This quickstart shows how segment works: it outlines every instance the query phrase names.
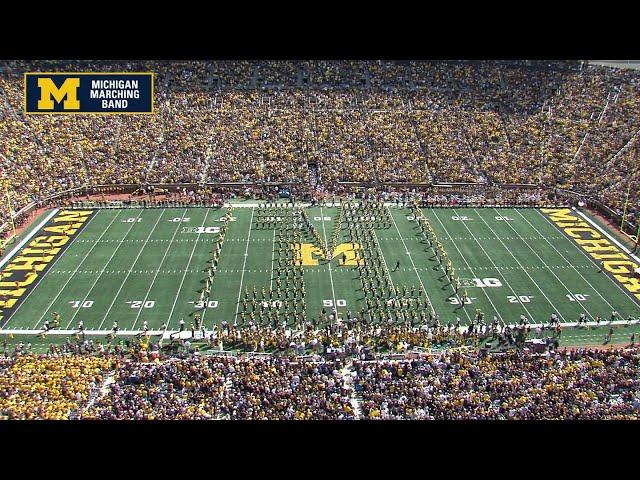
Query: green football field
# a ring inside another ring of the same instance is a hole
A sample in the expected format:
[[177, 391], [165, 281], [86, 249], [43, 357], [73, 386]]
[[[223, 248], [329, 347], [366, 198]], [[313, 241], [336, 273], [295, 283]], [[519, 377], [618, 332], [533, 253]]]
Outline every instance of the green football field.
[[[244, 290], [261, 292], [275, 289], [276, 243], [282, 234], [276, 219], [269, 225], [256, 225], [256, 207], [246, 203], [233, 209], [208, 301], [198, 303], [226, 208], [98, 209], [8, 317], [3, 319], [2, 331], [34, 334], [55, 311], [61, 315], [60, 330], [74, 330], [81, 319], [87, 331], [109, 331], [116, 320], [121, 331], [140, 331], [145, 320], [155, 332], [165, 323], [169, 331], [176, 329], [183, 318], [188, 328], [199, 311], [207, 328], [226, 319], [231, 324], [241, 315]], [[614, 309], [619, 315], [614, 322], [621, 340], [638, 329], [637, 322], [626, 323], [628, 317], [640, 318], [639, 302], [608, 272], [600, 272], [598, 263], [587, 255], [540, 210], [507, 208], [421, 209], [444, 247], [462, 284], [457, 295], [408, 208], [386, 207], [393, 222], [386, 228], [372, 229], [385, 266], [383, 270], [398, 293], [406, 287], [406, 297], [421, 303], [426, 296], [443, 323], [469, 323], [479, 308], [490, 322], [494, 316], [508, 324], [515, 324], [523, 314], [535, 323], [545, 323], [555, 311], [563, 324], [572, 324], [583, 312], [591, 322], [598, 313], [605, 321], [600, 329], [564, 331], [563, 340], [569, 344], [600, 343]], [[313, 256], [319, 265], [303, 266], [306, 316], [316, 318], [323, 307], [329, 313], [334, 306], [343, 318], [349, 309], [354, 315], [365, 306], [358, 266], [341, 266], [341, 254], [329, 261]], [[332, 241], [340, 208], [306, 207], [305, 212], [326, 244], [338, 245], [348, 242], [348, 230], [342, 222], [336, 238]], [[266, 305], [280, 314], [279, 320], [287, 318], [274, 302]], [[470, 303], [462, 306], [461, 296], [466, 291]], [[313, 238], [305, 233], [302, 241], [314, 244]]]

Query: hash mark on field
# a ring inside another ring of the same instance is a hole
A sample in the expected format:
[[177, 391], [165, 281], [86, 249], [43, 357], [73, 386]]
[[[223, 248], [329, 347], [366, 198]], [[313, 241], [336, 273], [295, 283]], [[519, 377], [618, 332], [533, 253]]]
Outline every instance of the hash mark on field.
[[[37, 327], [53, 304], [59, 297], [62, 292], [66, 287], [73, 277], [72, 274], [67, 280], [61, 289], [56, 296], [49, 305], [36, 324], [34, 328], [38, 328]], [[93, 250], [95, 246], [94, 244], [81, 260], [80, 264], [76, 267], [76, 271], [88, 257]], [[100, 239], [102, 237], [113, 223], [119, 214], [117, 213], [107, 227], [102, 233]], [[34, 287], [29, 293], [23, 302], [17, 307], [16, 311], [14, 311], [14, 316], [18, 309], [24, 304], [26, 300], [32, 292], [36, 290]], [[88, 222], [87, 225], [95, 218], [99, 215], [95, 213]], [[58, 259], [63, 257], [65, 255], [61, 255], [55, 261], [53, 265], [57, 264]], [[6, 325], [13, 316], [5, 323], [5, 328]], [[72, 242], [76, 239], [79, 237], [75, 237], [75, 238]], [[43, 277], [46, 276], [46, 272]]]
[[[121, 284], [106, 312], [104, 315], [98, 328], [101, 329], [115, 302], [130, 275], [130, 270], [129, 272]], [[147, 241], [151, 236], [155, 230], [162, 216], [166, 210], [163, 208], [158, 217], [154, 226], [149, 233], [147, 237]], [[139, 251], [137, 255], [132, 264], [134, 266], [145, 248], [147, 244], [146, 242]]]
[[[160, 267], [162, 266], [171, 247], [171, 241], [166, 249], [155, 274], [152, 280], [146, 293], [143, 302], [144, 306], [149, 298], [149, 295], [154, 285], [158, 275]], [[132, 329], [134, 329], [143, 311], [142, 307], [140, 308], [133, 323]], [[180, 227], [179, 223], [174, 232], [171, 240], [173, 241]], [[182, 214], [181, 221], [184, 220], [187, 209], [185, 209]]]
[[[566, 318], [546, 294], [538, 284], [524, 268], [523, 270], [534, 286], [539, 290], [555, 312], [563, 321]], [[541, 262], [546, 266], [546, 262], [539, 255], [530, 245], [526, 240], [524, 243]], [[503, 247], [519, 265], [522, 266], [521, 262], [517, 258], [509, 248], [507, 248], [504, 242], [500, 241]], [[493, 229], [485, 219], [475, 208], [474, 212], [489, 229], [493, 233]], [[553, 275], [566, 290], [571, 294], [571, 292], [561, 280], [554, 274]], [[513, 232], [517, 233], [516, 229], [509, 222], [505, 222]], [[527, 312], [529, 318], [533, 318], [522, 301], [521, 303]], [[517, 295], [509, 283], [505, 278], [507, 284], [515, 295]], [[494, 208], [494, 212], [498, 213], [498, 210]], [[583, 309], [585, 307], [581, 305]], [[492, 263], [494, 263], [492, 259]]]
[[[575, 270], [578, 274], [600, 297], [604, 302], [608, 304], [610, 308], [615, 309], [604, 297], [600, 292], [598, 288], [597, 290], [581, 273], [577, 271], [576, 266], [565, 257], [552, 243], [547, 240], [547, 242], [563, 259], [569, 266]], [[524, 216], [518, 211], [514, 209], [526, 222], [538, 232], [539, 232], [537, 228]], [[556, 228], [549, 219], [544, 216], [539, 210], [536, 210], [539, 215], [543, 217], [553, 228]], [[587, 260], [591, 259], [581, 250], [583, 249], [578, 248], [578, 252], [579, 250]], [[588, 265], [583, 265], [579, 267], [585, 268]], [[563, 236], [563, 238], [566, 242], [567, 238]], [[565, 253], [568, 253], [567, 249]], [[589, 267], [592, 267], [590, 263]], [[615, 281], [613, 283], [617, 285]]]
[[[485, 289], [481, 289], [482, 292], [491, 305], [495, 313], [503, 325], [505, 324], [500, 311], [495, 305], [488, 293]], [[468, 262], [466, 257], [460, 250], [457, 244], [453, 242], [454, 247], [472, 275], [476, 275], [474, 272], [476, 268], [482, 268], [480, 267], [472, 268]], [[430, 212], [438, 222], [444, 231], [447, 235], [449, 234], [446, 227], [443, 222], [437, 214], [435, 210], [431, 207]]]
[[[88, 300], [91, 293], [95, 287], [98, 281], [102, 278], [102, 274], [99, 274], [96, 278], [82, 301], [82, 303]], [[105, 264], [103, 270], [107, 267], [121, 247], [123, 243], [119, 243]], [[80, 311], [78, 308], [73, 314], [66, 328], [68, 329]], [[122, 239], [126, 238], [132, 230], [132, 229], [135, 224], [133, 222]], [[136, 218], [140, 218], [142, 211], [141, 211]]]

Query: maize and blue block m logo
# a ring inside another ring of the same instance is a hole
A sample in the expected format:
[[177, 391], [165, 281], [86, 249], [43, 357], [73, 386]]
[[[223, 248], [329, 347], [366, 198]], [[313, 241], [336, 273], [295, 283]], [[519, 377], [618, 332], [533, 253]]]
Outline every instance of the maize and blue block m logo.
[[58, 88], [51, 78], [37, 78], [37, 84], [40, 90], [40, 97], [37, 104], [39, 110], [54, 110], [54, 101], [59, 104], [62, 102], [64, 110], [80, 110], [80, 103], [78, 99], [78, 89], [80, 85], [80, 78], [66, 78]]
[[153, 114], [154, 74], [149, 72], [137, 73], [97, 73], [93, 72], [43, 73], [25, 73], [25, 86], [24, 111], [28, 114], [149, 114]]

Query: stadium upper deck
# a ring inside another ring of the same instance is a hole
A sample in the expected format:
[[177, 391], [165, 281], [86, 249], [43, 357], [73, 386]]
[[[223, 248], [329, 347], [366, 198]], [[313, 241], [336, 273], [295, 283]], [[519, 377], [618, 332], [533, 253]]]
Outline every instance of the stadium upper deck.
[[[34, 61], [2, 63], [0, 73], [0, 177], [14, 211], [34, 200], [39, 200], [56, 192], [88, 184], [255, 181], [315, 183], [330, 189], [339, 181], [417, 182], [444, 181], [522, 182], [566, 188], [594, 196], [621, 213], [628, 192], [631, 201], [628, 220], [635, 221], [640, 180], [637, 158], [640, 98], [639, 73], [571, 62], [511, 61], [462, 62], [324, 61], [302, 62], [239, 61], [179, 62]], [[36, 71], [155, 71], [157, 113], [152, 119], [135, 117], [35, 117], [22, 114], [22, 73]], [[0, 224], [8, 219], [6, 202], [2, 202]]]

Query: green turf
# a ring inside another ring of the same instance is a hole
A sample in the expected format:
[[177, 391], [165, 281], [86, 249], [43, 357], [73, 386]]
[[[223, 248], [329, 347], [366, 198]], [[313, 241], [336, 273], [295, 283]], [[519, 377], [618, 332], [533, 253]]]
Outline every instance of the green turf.
[[[408, 219], [410, 209], [389, 207], [393, 220], [391, 228], [374, 230], [391, 278], [397, 289], [423, 286], [442, 322], [469, 322], [478, 307], [490, 321], [495, 315], [507, 323], [516, 323], [521, 314], [538, 321], [546, 321], [552, 312], [557, 312], [563, 322], [574, 322], [582, 311], [591, 319], [597, 313], [607, 320], [614, 309], [624, 316], [640, 317], [640, 306], [606, 274], [598, 272], [595, 264], [539, 211], [534, 209], [422, 209], [446, 250], [456, 271], [467, 283], [498, 280], [501, 287], [464, 287], [473, 303], [460, 309], [459, 302], [415, 222]], [[99, 210], [4, 325], [4, 329], [37, 329], [55, 311], [61, 314], [63, 327], [74, 328], [81, 318], [87, 329], [109, 330], [116, 319], [122, 330], [140, 329], [145, 319], [151, 329], [159, 329], [163, 322], [173, 331], [182, 317], [189, 326], [195, 309], [192, 302], [196, 301], [218, 234], [185, 232], [185, 227], [219, 227], [226, 209], [182, 208], [153, 209]], [[273, 228], [256, 228], [252, 221], [253, 207], [234, 209], [211, 293], [212, 307], [202, 311], [205, 324], [209, 329], [213, 322], [233, 321], [239, 308], [238, 299], [244, 288], [270, 291], [272, 284]], [[304, 269], [307, 317], [316, 317], [322, 307], [337, 304], [339, 313], [344, 315], [348, 308], [355, 314], [364, 304], [357, 268], [340, 266], [335, 260]], [[318, 207], [306, 209], [319, 234], [330, 243], [339, 209]], [[341, 229], [337, 243], [347, 242], [347, 230]], [[623, 331], [626, 336], [639, 328], [631, 325]], [[585, 301], [571, 301], [568, 296], [580, 295]], [[148, 308], [138, 308], [136, 301]]]

